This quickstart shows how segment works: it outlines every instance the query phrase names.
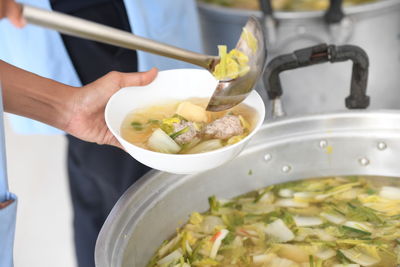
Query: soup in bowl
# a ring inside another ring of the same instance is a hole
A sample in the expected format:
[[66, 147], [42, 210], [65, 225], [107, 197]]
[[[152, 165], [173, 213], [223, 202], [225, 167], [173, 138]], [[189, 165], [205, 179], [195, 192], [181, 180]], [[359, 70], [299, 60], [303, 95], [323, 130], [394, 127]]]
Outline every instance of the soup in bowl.
[[209, 112], [205, 110], [209, 98], [215, 89], [218, 82], [208, 71], [195, 69], [176, 69], [178, 70], [161, 71], [153, 82], [146, 86], [123, 88], [111, 97], [106, 107], [105, 117], [108, 127], [129, 154], [142, 163], [155, 169], [175, 173], [196, 173], [217, 167], [227, 162], [237, 156], [260, 127], [264, 119], [265, 111], [264, 104], [257, 92], [253, 91], [242, 103], [231, 109], [221, 112]]

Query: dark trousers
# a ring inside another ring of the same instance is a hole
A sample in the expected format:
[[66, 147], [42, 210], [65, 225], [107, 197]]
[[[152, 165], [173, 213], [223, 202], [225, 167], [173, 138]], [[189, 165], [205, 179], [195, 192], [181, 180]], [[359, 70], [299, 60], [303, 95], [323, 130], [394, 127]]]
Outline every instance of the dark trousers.
[[[94, 267], [94, 253], [95, 243], [99, 232], [105, 220], [115, 203], [128, 187], [149, 170], [149, 168], [136, 161], [125, 152], [117, 148], [104, 145], [99, 145], [82, 141], [72, 136], [67, 136], [68, 142], [68, 174], [74, 214], [74, 236], [77, 259], [79, 267]], [[137, 71], [137, 59], [136, 52], [81, 39], [62, 35], [62, 39], [80, 79], [84, 85], [93, 81], [112, 70], [127, 72]], [[57, 6], [61, 1], [53, 1], [53, 9], [69, 13], [76, 16], [124, 30], [130, 31], [130, 27], [123, 2], [119, 1], [102, 1], [96, 4], [79, 9], [61, 10], [62, 5]]]

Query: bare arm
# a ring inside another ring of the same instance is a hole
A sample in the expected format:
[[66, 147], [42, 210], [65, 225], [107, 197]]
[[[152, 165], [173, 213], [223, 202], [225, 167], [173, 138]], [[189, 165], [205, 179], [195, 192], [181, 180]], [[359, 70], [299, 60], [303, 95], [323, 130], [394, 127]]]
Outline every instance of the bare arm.
[[144, 85], [150, 83], [155, 77], [157, 73], [155, 69], [142, 73], [127, 73], [111, 72], [98, 80], [81, 88], [71, 87], [36, 75], [13, 66], [0, 60], [0, 79], [2, 83], [4, 107], [6, 112], [8, 112], [27, 117], [40, 121], [65, 131], [83, 140], [103, 144], [108, 144], [120, 146], [106, 126], [104, 118], [104, 109], [107, 102], [111, 95], [122, 87]]

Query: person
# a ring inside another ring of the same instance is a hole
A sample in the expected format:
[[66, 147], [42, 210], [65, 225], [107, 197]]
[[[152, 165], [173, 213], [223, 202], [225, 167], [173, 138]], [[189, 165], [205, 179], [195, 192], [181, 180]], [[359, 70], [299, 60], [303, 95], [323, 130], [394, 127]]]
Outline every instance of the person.
[[[65, 85], [33, 74], [0, 61], [0, 80], [2, 97], [5, 111], [34, 119], [58, 128], [82, 140], [103, 145], [105, 144], [122, 147], [108, 129], [103, 115], [106, 103], [113, 93], [122, 87], [146, 85], [154, 79], [157, 73], [156, 68], [144, 73], [129, 73], [111, 72], [103, 77], [81, 88]], [[8, 191], [6, 175], [4, 144], [3, 117], [1, 113], [0, 120], [0, 227], [0, 266], [5, 267], [13, 266], [12, 251], [17, 201], [16, 196]], [[0, 110], [2, 114], [2, 106], [0, 100]]]
[[[0, 41], [0, 58], [22, 68], [43, 76], [74, 86], [86, 85], [113, 69], [126, 72], [142, 71], [154, 66], [161, 70], [176, 68], [193, 67], [185, 63], [138, 51], [134, 51], [59, 34], [52, 31], [29, 25], [22, 30], [17, 30], [5, 22], [0, 25], [0, 36], [8, 36]], [[127, 153], [114, 147], [108, 147], [82, 141], [72, 135], [67, 135], [68, 145], [68, 157], [67, 162], [69, 182], [74, 215], [74, 232], [75, 248], [78, 264], [82, 267], [94, 267], [94, 250], [97, 236], [108, 214], [123, 192], [140, 177], [150, 169], [133, 159]], [[194, 0], [171, 0], [167, 1], [149, 0], [144, 1], [102, 0], [20, 0], [25, 4], [31, 4], [40, 8], [51, 9], [127, 31], [131, 31], [138, 35], [202, 53], [202, 45], [196, 7]], [[29, 134], [36, 133], [43, 134], [60, 133], [56, 130], [48, 128], [38, 123], [13, 116], [11, 123], [18, 132]]]

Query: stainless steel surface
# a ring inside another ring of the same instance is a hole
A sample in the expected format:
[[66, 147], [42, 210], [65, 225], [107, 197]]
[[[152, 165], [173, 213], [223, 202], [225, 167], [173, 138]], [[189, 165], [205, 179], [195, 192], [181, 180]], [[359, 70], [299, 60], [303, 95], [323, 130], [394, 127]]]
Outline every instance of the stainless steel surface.
[[[348, 7], [344, 9], [346, 16], [340, 24], [329, 26], [324, 22], [323, 13], [319, 11], [301, 12], [275, 12], [273, 16], [277, 19], [276, 34], [276, 39], [273, 46], [266, 46], [269, 51], [268, 59], [273, 59], [276, 55], [290, 52], [297, 49], [321, 43], [327, 43], [339, 45], [344, 43], [361, 46], [366, 51], [370, 59], [370, 67], [369, 92], [372, 101], [370, 108], [375, 109], [392, 109], [400, 108], [400, 94], [398, 90], [400, 79], [400, 0], [382, 0], [373, 3]], [[285, 93], [282, 100], [285, 104], [287, 113], [291, 115], [330, 111], [335, 110], [339, 111], [344, 109], [343, 100], [347, 94], [351, 67], [350, 63], [338, 64], [312, 67], [282, 74], [282, 83]], [[240, 32], [240, 25], [251, 15], [261, 17], [261, 12], [228, 8], [202, 3], [198, 3], [206, 52], [213, 53], [217, 44], [235, 45], [232, 38]], [[301, 101], [305, 95], [310, 96], [306, 101]], [[268, 102], [264, 93], [263, 96], [266, 102]], [[258, 88], [261, 93], [262, 88]]]
[[400, 156], [400, 111], [380, 111], [372, 112], [359, 111], [279, 119], [266, 123], [238, 158], [219, 168], [201, 174], [184, 176], [157, 172], [150, 173], [129, 189], [119, 201], [110, 214], [102, 229], [97, 242], [95, 255], [97, 267], [144, 267], [159, 245], [173, 234], [177, 226], [185, 222], [192, 211], [205, 211], [208, 207], [207, 196], [214, 195], [223, 198], [228, 198], [272, 184], [312, 177], [339, 175], [376, 175], [400, 177], [400, 167], [398, 163]]
[[[159, 55], [176, 59], [200, 66], [212, 72], [219, 61], [219, 57], [201, 54], [140, 37], [124, 31], [82, 19], [60, 13], [37, 8], [23, 4], [23, 15], [27, 22], [33, 24], [53, 29], [65, 34], [105, 43], [131, 49], [136, 49]], [[211, 111], [221, 111], [232, 107], [243, 101], [253, 89], [256, 82], [259, 78], [265, 63], [265, 51], [263, 31], [257, 20], [250, 17], [246, 23], [245, 28], [254, 35], [258, 42], [259, 49], [254, 53], [248, 46], [246, 41], [239, 39], [237, 48], [246, 54], [249, 58], [250, 71], [242, 77], [228, 81], [220, 81], [209, 103], [207, 109]], [[240, 36], [240, 32], [235, 36]]]
[[235, 48], [247, 55], [249, 59], [248, 64], [250, 68], [249, 72], [245, 75], [228, 82], [222, 82], [221, 80], [207, 106], [207, 110], [212, 111], [219, 111], [228, 109], [238, 104], [244, 100], [252, 90], [259, 79], [264, 67], [266, 60], [265, 38], [260, 23], [254, 17], [250, 17], [244, 28], [253, 35], [257, 42], [257, 47], [256, 52], [252, 49], [242, 34]]
[[23, 5], [23, 15], [27, 22], [33, 24], [56, 30], [62, 33], [74, 36], [96, 41], [131, 49], [136, 49], [163, 56], [172, 58], [194, 64], [210, 70], [218, 60], [218, 57], [200, 54], [187, 50], [161, 43], [148, 39], [134, 35], [131, 33], [100, 24], [61, 13], [42, 9], [26, 5]]

